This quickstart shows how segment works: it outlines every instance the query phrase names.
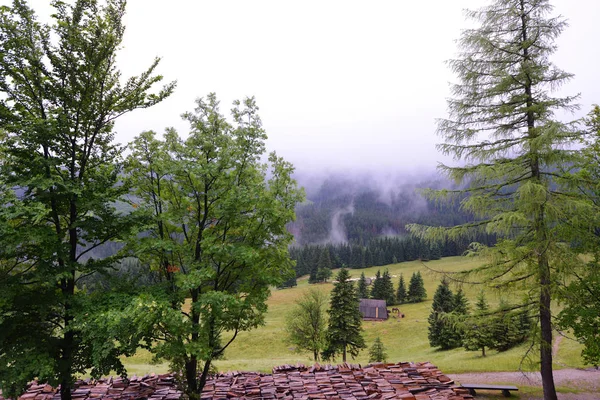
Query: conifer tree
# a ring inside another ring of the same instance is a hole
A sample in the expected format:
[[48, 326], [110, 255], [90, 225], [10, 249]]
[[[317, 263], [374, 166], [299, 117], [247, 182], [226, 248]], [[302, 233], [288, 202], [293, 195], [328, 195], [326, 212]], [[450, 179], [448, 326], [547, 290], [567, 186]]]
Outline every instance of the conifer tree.
[[[470, 194], [462, 203], [462, 208], [474, 214], [478, 221], [454, 227], [409, 227], [412, 233], [433, 240], [461, 239], [482, 231], [497, 235], [500, 239], [495, 247], [475, 246], [474, 250], [488, 258], [485, 264], [470, 273], [485, 274], [497, 288], [513, 289], [516, 282], [527, 285], [530, 297], [521, 304], [524, 309], [535, 309], [540, 325], [539, 343], [541, 373], [545, 400], [557, 400], [552, 371], [552, 319], [551, 300], [555, 292], [554, 284], [573, 269], [564, 267], [578, 257], [569, 254], [561, 233], [565, 221], [571, 221], [571, 212], [580, 205], [569, 195], [563, 196], [551, 183], [569, 176], [562, 171], [569, 170], [574, 152], [568, 147], [577, 138], [570, 128], [552, 119], [555, 113], [573, 109], [573, 97], [556, 97], [552, 92], [573, 77], [552, 64], [550, 57], [556, 49], [555, 41], [567, 25], [562, 18], [551, 16], [553, 8], [548, 0], [491, 0], [488, 5], [466, 14], [481, 25], [464, 31], [459, 43], [463, 53], [449, 64], [459, 79], [448, 102], [450, 118], [439, 121], [439, 131], [447, 141], [439, 147], [444, 153], [466, 161], [457, 167], [441, 167], [456, 181], [470, 182], [469, 187], [457, 194]], [[446, 197], [450, 192], [431, 192], [432, 197]]]
[[380, 270], [377, 270], [375, 277], [372, 283], [371, 296], [372, 299], [383, 299], [383, 283]]
[[366, 347], [362, 334], [362, 316], [359, 309], [359, 300], [353, 282], [349, 280], [350, 275], [346, 269], [342, 269], [338, 274], [331, 293], [329, 313], [329, 321], [327, 333], [327, 344], [323, 354], [323, 359], [328, 360], [334, 358], [338, 354], [342, 353], [342, 359], [345, 363], [348, 351], [352, 357], [356, 357], [362, 349]]
[[428, 336], [431, 347], [438, 347], [443, 350], [447, 350], [461, 346], [461, 334], [455, 327], [450, 319], [450, 314], [454, 311], [456, 303], [454, 294], [449, 287], [448, 282], [444, 279], [437, 288], [433, 298], [432, 310], [428, 318], [429, 327], [428, 328]]
[[407, 297], [409, 303], [415, 303], [423, 301], [426, 299], [426, 292], [423, 280], [420, 271], [412, 274], [409, 284], [408, 293]]
[[382, 300], [385, 300], [387, 305], [392, 305], [396, 303], [395, 295], [394, 290], [393, 283], [388, 269], [386, 268], [381, 278], [382, 282], [382, 291], [381, 289]]
[[486, 356], [486, 347], [490, 349], [493, 345], [492, 324], [493, 318], [488, 314], [489, 306], [482, 290], [478, 296], [475, 306], [475, 313], [468, 318], [464, 325], [463, 345], [466, 350], [471, 351], [476, 351], [481, 350], [482, 354], [482, 358]]
[[402, 304], [407, 300], [407, 296], [406, 285], [402, 274], [401, 273], [399, 280], [398, 288], [396, 294], [396, 300], [398, 304]]
[[369, 350], [369, 363], [376, 362], [383, 362], [383, 363], [387, 362], [387, 354], [384, 346], [379, 336], [375, 340], [373, 346]]
[[453, 312], [458, 315], [467, 315], [469, 312], [469, 307], [468, 300], [466, 297], [462, 288], [459, 288], [457, 292], [454, 296], [454, 303]]
[[358, 282], [358, 297], [361, 299], [368, 299], [369, 297], [369, 290], [364, 273], [363, 271]]

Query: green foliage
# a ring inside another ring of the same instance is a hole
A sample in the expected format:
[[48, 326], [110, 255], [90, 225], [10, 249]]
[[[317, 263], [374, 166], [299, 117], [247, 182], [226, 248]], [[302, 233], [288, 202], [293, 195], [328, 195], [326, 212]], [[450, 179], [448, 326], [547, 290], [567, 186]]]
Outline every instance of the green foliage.
[[369, 350], [369, 362], [383, 362], [383, 363], [387, 362], [387, 354], [384, 346], [379, 336], [375, 340], [373, 346]]
[[565, 330], [571, 329], [577, 340], [583, 344], [582, 356], [585, 362], [596, 366], [600, 364], [600, 294], [598, 290], [600, 281], [600, 233], [598, 229], [600, 222], [600, 106], [595, 105], [584, 121], [586, 130], [590, 137], [579, 153], [579, 157], [575, 165], [576, 169], [568, 185], [589, 201], [590, 209], [580, 213], [579, 218], [572, 218], [570, 222], [571, 242], [572, 246], [582, 253], [589, 255], [589, 259], [583, 270], [574, 272], [573, 277], [563, 289], [560, 294], [560, 299], [563, 305], [562, 310], [558, 316], [558, 325]]
[[590, 263], [588, 271], [584, 275], [576, 277], [568, 286], [563, 296], [565, 306], [558, 316], [558, 324], [564, 329], [572, 329], [573, 333], [584, 346], [582, 352], [582, 356], [585, 362], [595, 366], [600, 365], [600, 267], [599, 263]]
[[90, 253], [107, 243], [122, 240], [137, 223], [134, 217], [117, 212], [115, 205], [129, 189], [120, 182], [122, 148], [114, 144], [113, 125], [120, 116], [135, 109], [149, 107], [161, 101], [173, 91], [174, 83], [168, 84], [155, 94], [149, 90], [163, 78], [154, 74], [159, 60], [154, 61], [147, 70], [121, 84], [121, 76], [116, 67], [116, 55], [124, 34], [125, 1], [115, 0], [99, 5], [97, 1], [53, 2], [53, 25], [41, 24], [25, 1], [15, 0], [12, 6], [0, 7], [0, 146], [0, 297], [0, 383], [5, 395], [14, 396], [21, 393], [26, 383], [34, 378], [60, 386], [63, 400], [71, 399], [70, 390], [76, 374], [89, 373], [96, 376], [115, 370], [125, 373], [118, 355], [131, 353], [125, 342], [114, 340], [123, 328], [109, 316], [112, 307], [119, 307], [123, 297], [113, 291], [92, 293], [84, 287], [76, 291], [76, 285], [86, 277], [109, 271], [122, 255], [91, 259]]
[[358, 286], [357, 291], [358, 289], [358, 295], [359, 299], [368, 299], [369, 297], [369, 288], [366, 281], [366, 276], [365, 278], [364, 272], [362, 272], [360, 278], [358, 282]]
[[428, 338], [431, 347], [438, 347], [442, 350], [447, 350], [462, 346], [462, 331], [451, 319], [450, 314], [456, 310], [457, 302], [455, 296], [449, 287], [448, 282], [444, 279], [437, 288], [433, 298], [432, 310], [428, 318], [429, 327], [428, 332]]
[[483, 358], [486, 356], [486, 347], [489, 348], [493, 347], [494, 340], [492, 319], [488, 313], [489, 306], [482, 290], [478, 296], [475, 308], [475, 313], [468, 318], [466, 320], [464, 324], [463, 343], [464, 348], [469, 351], [476, 351], [481, 350]]
[[[294, 206], [304, 198], [292, 177], [293, 167], [273, 153], [268, 156], [268, 164], [261, 162], [266, 137], [254, 98], [234, 102], [231, 123], [221, 114], [216, 96], [210, 93], [206, 99], [197, 99], [195, 111], [182, 114], [190, 125], [190, 133], [184, 141], [173, 129], [168, 129], [163, 140], [157, 140], [153, 132], [145, 132], [135, 139], [127, 168], [138, 204], [135, 214], [145, 217], [146, 224], [132, 240], [132, 248], [139, 258], [160, 272], [164, 280], [160, 294], [149, 294], [129, 307], [146, 345], [157, 358], [170, 360], [175, 371], [184, 371], [187, 395], [197, 397], [205, 383], [213, 361], [220, 358], [239, 332], [251, 330], [263, 323], [270, 286], [277, 286], [290, 275], [292, 266], [287, 250], [293, 236], [286, 230], [286, 224], [294, 219]], [[181, 310], [186, 297], [191, 301], [189, 312]]]
[[467, 195], [461, 201], [462, 208], [474, 215], [476, 221], [451, 227], [409, 226], [412, 233], [434, 241], [470, 238], [482, 232], [497, 235], [501, 240], [492, 248], [479, 244], [473, 244], [472, 253], [486, 256], [488, 261], [483, 267], [465, 273], [462, 279], [488, 282], [497, 288], [511, 292], [520, 287], [528, 287], [528, 296], [522, 299], [521, 306], [537, 309], [541, 334], [532, 336], [540, 339], [540, 363], [545, 399], [556, 399], [552, 370], [552, 324], [551, 299], [558, 294], [555, 282], [563, 281], [579, 262], [577, 255], [567, 246], [566, 223], [589, 206], [561, 181], [570, 179], [569, 172], [578, 153], [570, 150], [582, 134], [553, 119], [554, 113], [572, 110], [574, 97], [554, 97], [551, 92], [571, 79], [572, 75], [560, 70], [550, 62], [557, 38], [567, 25], [562, 18], [550, 16], [552, 9], [549, 0], [493, 0], [479, 10], [466, 14], [480, 25], [464, 31], [459, 42], [462, 53], [449, 64], [460, 80], [452, 89], [453, 95], [448, 101], [449, 117], [439, 121], [439, 131], [446, 141], [438, 147], [445, 154], [463, 160], [458, 167], [446, 166], [441, 167], [453, 180], [469, 184], [465, 190], [429, 192], [430, 197], [439, 199]]
[[454, 296], [453, 302], [454, 302], [453, 308], [453, 312], [456, 314], [461, 315], [465, 315], [469, 313], [469, 306], [468, 301], [462, 288], [459, 288], [457, 292]]
[[403, 274], [400, 274], [399, 282], [398, 287], [396, 294], [396, 300], [398, 304], [402, 304], [407, 301], [408, 295], [406, 289], [406, 285], [403, 276]]
[[424, 283], [420, 271], [416, 271], [418, 272], [413, 273], [409, 282], [409, 285], [407, 297], [407, 302], [412, 303], [416, 303], [424, 301], [427, 297], [426, 291], [424, 285]]
[[373, 284], [373, 288], [371, 292], [371, 298], [374, 299], [385, 300], [387, 305], [392, 305], [396, 303], [395, 298], [393, 285], [390, 274], [387, 268], [381, 276], [379, 269], [378, 270]]
[[286, 331], [288, 335], [288, 341], [296, 346], [296, 351], [308, 351], [312, 352], [314, 361], [318, 363], [320, 353], [325, 349], [327, 324], [326, 311], [328, 298], [325, 292], [315, 289], [311, 289], [305, 292], [299, 300], [297, 300], [295, 306], [286, 317]]
[[346, 269], [341, 269], [337, 276], [331, 295], [329, 314], [329, 321], [327, 333], [327, 344], [322, 356], [326, 360], [332, 359], [341, 352], [343, 361], [346, 362], [346, 356], [348, 351], [352, 357], [358, 356], [360, 350], [366, 347], [362, 334], [362, 316], [359, 310], [359, 300], [352, 281], [349, 280], [350, 275]]
[[530, 328], [528, 312], [523, 312], [517, 313], [511, 305], [501, 300], [499, 307], [495, 312], [490, 323], [492, 338], [492, 343], [489, 348], [502, 352], [506, 351], [519, 344], [524, 342], [528, 338]]

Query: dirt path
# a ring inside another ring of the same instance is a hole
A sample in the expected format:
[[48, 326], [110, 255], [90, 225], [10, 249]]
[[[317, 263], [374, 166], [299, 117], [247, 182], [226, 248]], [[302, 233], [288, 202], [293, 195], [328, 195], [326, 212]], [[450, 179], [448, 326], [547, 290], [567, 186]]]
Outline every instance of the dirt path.
[[[554, 371], [555, 385], [583, 391], [586, 393], [568, 394], [559, 394], [559, 399], [568, 400], [600, 400], [600, 370], [593, 368], [587, 369], [563, 369]], [[448, 374], [449, 377], [459, 383], [501, 383], [530, 386], [541, 386], [541, 377], [539, 372], [486, 372], [484, 373]], [[533, 400], [537, 398], [524, 398], [525, 399]]]

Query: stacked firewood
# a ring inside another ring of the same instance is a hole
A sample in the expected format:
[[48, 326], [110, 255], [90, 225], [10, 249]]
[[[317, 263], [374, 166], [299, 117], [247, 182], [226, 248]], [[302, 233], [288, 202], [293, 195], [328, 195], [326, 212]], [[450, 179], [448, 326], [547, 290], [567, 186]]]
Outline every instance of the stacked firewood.
[[[472, 399], [467, 390], [458, 387], [434, 365], [426, 363], [373, 364], [363, 368], [359, 365], [345, 363], [337, 366], [316, 364], [312, 366], [298, 365], [284, 365], [273, 368], [273, 374], [264, 374], [252, 372], [231, 372], [214, 375], [208, 379], [200, 399], [281, 399], [285, 400], [334, 399], [352, 400], [375, 399], [446, 400], [459, 400]], [[176, 400], [182, 398], [182, 392], [177, 390], [174, 375], [153, 375], [134, 377], [127, 381], [117, 377], [95, 381], [78, 381], [73, 392], [73, 400], [113, 399], [118, 400]], [[33, 383], [19, 400], [60, 400], [59, 392], [48, 385], [41, 385]]]

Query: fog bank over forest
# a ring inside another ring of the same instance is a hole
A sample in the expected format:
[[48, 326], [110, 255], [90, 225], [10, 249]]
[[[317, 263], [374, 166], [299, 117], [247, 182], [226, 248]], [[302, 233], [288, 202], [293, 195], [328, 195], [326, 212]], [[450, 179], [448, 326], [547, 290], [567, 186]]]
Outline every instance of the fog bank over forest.
[[364, 245], [374, 238], [385, 236], [402, 236], [408, 234], [404, 225], [415, 222], [436, 225], [452, 225], [460, 221], [468, 220], [472, 217], [464, 213], [454, 204], [436, 204], [422, 195], [420, 189], [429, 188], [439, 189], [457, 186], [433, 168], [420, 174], [395, 171], [382, 171], [378, 173], [366, 170], [331, 173], [306, 173], [298, 169], [294, 175], [300, 185], [306, 189], [306, 201], [296, 207], [297, 221], [289, 225], [290, 231], [295, 235], [297, 245], [355, 243]]

